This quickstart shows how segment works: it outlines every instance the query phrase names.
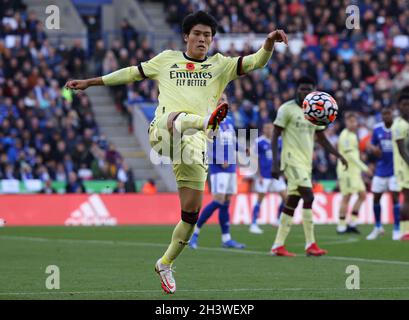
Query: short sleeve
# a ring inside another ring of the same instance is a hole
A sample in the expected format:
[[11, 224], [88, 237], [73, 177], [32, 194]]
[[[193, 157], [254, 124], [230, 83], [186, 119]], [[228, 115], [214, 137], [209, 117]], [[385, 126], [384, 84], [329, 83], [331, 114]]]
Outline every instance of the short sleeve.
[[171, 51], [170, 50], [166, 50], [147, 61], [143, 62], [137, 66], [139, 71], [143, 77], [143, 78], [156, 79], [158, 76], [160, 72], [161, 68], [163, 68], [164, 62], [164, 58], [165, 60], [167, 53]]
[[243, 74], [242, 67], [242, 57], [226, 57], [222, 55], [221, 56], [222, 62], [224, 66], [223, 71], [223, 73], [227, 81], [228, 82], [229, 82], [236, 79]]
[[315, 131], [323, 131], [328, 127], [324, 126], [320, 125], [322, 126], [315, 126]]
[[373, 131], [373, 133], [371, 139], [371, 144], [376, 146], [379, 145], [379, 141], [378, 136], [376, 133], [376, 131]]
[[282, 128], [286, 128], [288, 124], [289, 120], [288, 108], [287, 108], [283, 106], [281, 107], [279, 107], [276, 118], [274, 122], [274, 126], [275, 125]]
[[393, 140], [398, 140], [405, 139], [407, 135], [407, 129], [403, 127], [401, 122], [397, 122], [399, 123], [393, 128]]
[[341, 138], [339, 142], [341, 144], [342, 150], [347, 151], [353, 150], [352, 149], [352, 147], [353, 143], [350, 135], [344, 135], [342, 140]]

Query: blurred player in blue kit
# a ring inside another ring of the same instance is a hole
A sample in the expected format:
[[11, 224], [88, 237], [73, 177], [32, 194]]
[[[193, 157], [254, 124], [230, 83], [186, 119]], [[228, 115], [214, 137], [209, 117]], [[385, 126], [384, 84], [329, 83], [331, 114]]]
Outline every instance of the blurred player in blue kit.
[[[211, 192], [213, 196], [213, 201], [204, 208], [198, 220], [193, 234], [189, 244], [189, 248], [196, 249], [198, 246], [198, 240], [201, 229], [206, 222], [218, 208], [219, 210], [219, 223], [221, 228], [222, 238], [222, 246], [226, 248], [231, 248], [244, 249], [245, 245], [237, 242], [231, 238], [230, 229], [229, 206], [232, 195], [237, 193], [237, 179], [236, 168], [237, 170], [236, 159], [237, 141], [232, 118], [228, 115], [220, 124], [218, 133], [213, 142], [208, 148], [208, 158], [212, 160], [209, 166], [211, 188]], [[227, 102], [227, 97], [224, 93], [219, 102]]]
[[[258, 226], [257, 221], [259, 215], [261, 204], [267, 192], [276, 192], [280, 194], [281, 198], [281, 204], [278, 210], [278, 219], [283, 207], [284, 202], [286, 195], [286, 184], [283, 178], [275, 179], [272, 176], [271, 168], [273, 159], [272, 154], [271, 140], [274, 128], [273, 122], [267, 122], [263, 124], [263, 134], [256, 139], [254, 146], [257, 150], [258, 162], [258, 176], [253, 183], [255, 183], [254, 188], [258, 195], [256, 204], [253, 209], [252, 220], [249, 230], [250, 233], [257, 234], [262, 234], [263, 230]], [[279, 153], [281, 150], [281, 136], [279, 139]]]
[[374, 201], [373, 208], [375, 219], [375, 226], [372, 232], [367, 236], [366, 240], [373, 240], [384, 234], [384, 230], [381, 221], [381, 207], [380, 200], [383, 193], [388, 191], [392, 193], [394, 224], [392, 239], [395, 240], [400, 240], [400, 225], [399, 220], [400, 216], [399, 193], [399, 188], [395, 175], [394, 177], [393, 156], [393, 151], [392, 132], [391, 128], [393, 124], [393, 115], [392, 110], [388, 108], [384, 108], [382, 112], [382, 122], [376, 125], [374, 128], [369, 148], [374, 155], [378, 157], [374, 176], [372, 182], [371, 190], [374, 195]]

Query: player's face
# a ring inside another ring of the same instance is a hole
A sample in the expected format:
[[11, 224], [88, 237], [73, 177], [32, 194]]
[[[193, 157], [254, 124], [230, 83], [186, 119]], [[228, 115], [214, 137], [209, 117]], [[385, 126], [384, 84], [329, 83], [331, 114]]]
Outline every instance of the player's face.
[[310, 84], [301, 84], [297, 87], [297, 91], [296, 93], [299, 104], [302, 105], [302, 103], [306, 96], [311, 92], [315, 90], [315, 89], [314, 85]]
[[187, 53], [190, 57], [198, 59], [202, 59], [206, 56], [213, 38], [212, 33], [211, 27], [205, 25], [199, 24], [194, 26], [191, 30], [189, 34], [184, 36], [185, 41], [187, 44]]
[[393, 120], [393, 115], [391, 111], [389, 110], [384, 110], [382, 113], [382, 119], [384, 123], [388, 125], [388, 124], [392, 124]]
[[271, 138], [273, 133], [273, 129], [274, 127], [272, 123], [267, 123], [263, 125], [263, 133], [267, 138]]
[[358, 122], [356, 117], [351, 117], [346, 120], [346, 126], [349, 131], [351, 131], [355, 132], [357, 130], [358, 126]]

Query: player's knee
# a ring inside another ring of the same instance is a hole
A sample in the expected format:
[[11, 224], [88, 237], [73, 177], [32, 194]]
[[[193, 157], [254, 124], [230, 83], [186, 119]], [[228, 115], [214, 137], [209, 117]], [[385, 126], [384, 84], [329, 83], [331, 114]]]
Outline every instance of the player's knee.
[[366, 193], [364, 192], [360, 192], [359, 195], [359, 200], [363, 202], [366, 198]]
[[224, 194], [215, 194], [214, 196], [214, 200], [218, 202], [219, 203], [224, 203], [226, 198]]
[[167, 129], [171, 132], [173, 131], [174, 123], [177, 118], [181, 113], [182, 112], [176, 112], [169, 114], [167, 121]]
[[380, 204], [381, 195], [379, 194], [375, 194], [374, 197], [374, 204]]
[[291, 207], [287, 205], [285, 205], [282, 211], [283, 213], [292, 217], [293, 216], [294, 216], [295, 209], [296, 209], [295, 207]]
[[314, 196], [312, 192], [311, 193], [305, 194], [303, 197], [303, 203], [304, 201], [303, 207], [306, 208], [311, 208], [314, 200]]
[[297, 195], [288, 195], [287, 200], [286, 198], [285, 205], [288, 207], [292, 207], [296, 208], [301, 197]]
[[199, 210], [195, 212], [191, 212], [183, 211], [182, 209], [181, 216], [182, 221], [183, 221], [192, 225], [195, 225], [197, 222], [199, 215]]
[[344, 205], [348, 205], [350, 200], [351, 196], [350, 194], [346, 195], [343, 195], [342, 198], [341, 203]]

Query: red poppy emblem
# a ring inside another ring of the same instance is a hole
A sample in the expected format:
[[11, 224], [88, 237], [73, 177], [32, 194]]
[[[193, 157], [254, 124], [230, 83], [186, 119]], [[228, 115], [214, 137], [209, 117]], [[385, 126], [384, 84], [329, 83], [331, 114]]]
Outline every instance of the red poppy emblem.
[[186, 65], [186, 69], [189, 71], [193, 71], [195, 69], [195, 65], [192, 63], [187, 63]]

